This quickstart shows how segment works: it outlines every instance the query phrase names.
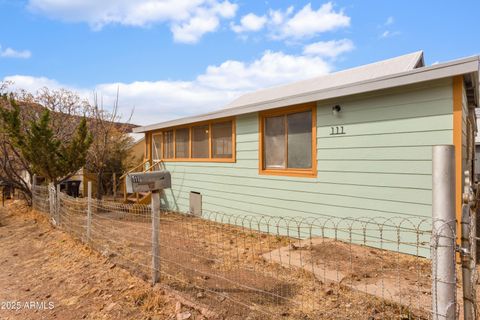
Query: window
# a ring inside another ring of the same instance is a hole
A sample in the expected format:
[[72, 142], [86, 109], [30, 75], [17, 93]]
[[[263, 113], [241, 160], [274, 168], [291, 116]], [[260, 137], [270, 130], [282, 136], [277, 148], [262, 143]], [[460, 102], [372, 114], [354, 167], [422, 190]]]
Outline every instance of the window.
[[152, 142], [152, 159], [155, 160], [160, 160], [161, 158], [161, 148], [162, 138], [161, 134], [156, 134], [152, 135], [152, 137], [153, 141]]
[[175, 158], [189, 158], [189, 128], [181, 128], [183, 129], [179, 129], [175, 130]]
[[316, 175], [316, 122], [315, 120], [316, 112], [315, 104], [305, 104], [267, 112], [260, 114], [260, 143], [261, 147], [260, 154], [260, 173], [278, 175], [307, 176], [311, 177]]
[[192, 158], [209, 158], [209, 125], [200, 126], [192, 127]]
[[163, 130], [152, 134], [152, 160], [157, 160], [157, 155], [163, 155], [162, 159], [165, 161], [191, 161], [214, 162], [235, 162], [235, 121], [232, 119], [224, 119], [215, 121], [205, 122], [182, 127]]
[[174, 157], [174, 149], [173, 130], [169, 130], [171, 131], [167, 131], [163, 132], [163, 138], [164, 136], [163, 145], [163, 158], [166, 159], [170, 159]]
[[211, 125], [212, 135], [212, 158], [232, 158], [232, 121], [227, 121], [225, 122], [215, 123]]

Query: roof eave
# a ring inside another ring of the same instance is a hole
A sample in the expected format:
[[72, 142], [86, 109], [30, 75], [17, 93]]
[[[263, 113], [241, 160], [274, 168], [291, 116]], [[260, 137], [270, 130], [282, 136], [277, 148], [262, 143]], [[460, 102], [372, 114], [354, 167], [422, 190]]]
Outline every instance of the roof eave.
[[133, 132], [138, 133], [151, 131], [186, 124], [234, 116], [266, 110], [291, 105], [335, 98], [385, 89], [439, 79], [445, 78], [457, 75], [472, 73], [476, 73], [478, 77], [480, 67], [479, 56], [475, 56], [454, 61], [416, 69], [404, 72], [349, 84], [291, 96], [284, 98], [271, 100], [217, 111], [197, 116], [184, 118], [146, 126], [134, 128]]

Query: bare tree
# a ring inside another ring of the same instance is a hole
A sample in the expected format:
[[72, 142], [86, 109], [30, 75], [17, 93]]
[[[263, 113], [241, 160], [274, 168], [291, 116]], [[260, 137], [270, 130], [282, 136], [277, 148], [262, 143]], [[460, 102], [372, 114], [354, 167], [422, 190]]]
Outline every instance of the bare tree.
[[[51, 111], [51, 126], [56, 138], [63, 141], [67, 141], [73, 137], [76, 128], [83, 117], [87, 118], [88, 128], [92, 135], [93, 140], [87, 155], [86, 169], [91, 172], [98, 173], [99, 181], [99, 189], [108, 187], [112, 171], [121, 172], [125, 169], [125, 161], [128, 157], [127, 149], [132, 140], [128, 135], [133, 125], [126, 123], [120, 123], [120, 117], [118, 113], [118, 94], [110, 111], [104, 110], [103, 103], [98, 101], [98, 95], [94, 94], [93, 105], [85, 99], [81, 99], [76, 93], [65, 89], [53, 90], [46, 88], [42, 88], [35, 93], [31, 93], [24, 90], [18, 90], [13, 93], [7, 93], [13, 83], [0, 82], [0, 108], [10, 108], [9, 99], [14, 99], [20, 107], [22, 123], [27, 123], [37, 120], [45, 108]], [[31, 165], [24, 160], [0, 127], [0, 179], [11, 183], [30, 199], [31, 195], [31, 178], [34, 172]]]

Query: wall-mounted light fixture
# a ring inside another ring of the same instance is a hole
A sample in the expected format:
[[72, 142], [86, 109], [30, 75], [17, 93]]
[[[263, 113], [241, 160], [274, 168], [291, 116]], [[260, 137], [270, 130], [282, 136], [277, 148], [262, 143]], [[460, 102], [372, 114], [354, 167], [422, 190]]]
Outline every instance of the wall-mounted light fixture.
[[336, 105], [332, 107], [332, 113], [334, 116], [338, 116], [338, 114], [339, 114], [341, 110], [341, 106], [340, 105]]

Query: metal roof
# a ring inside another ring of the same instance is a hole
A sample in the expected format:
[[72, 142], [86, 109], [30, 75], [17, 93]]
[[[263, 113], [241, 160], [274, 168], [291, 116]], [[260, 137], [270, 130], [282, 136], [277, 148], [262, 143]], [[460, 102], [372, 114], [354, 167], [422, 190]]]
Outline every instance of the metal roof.
[[[477, 73], [476, 79], [478, 79], [479, 65], [479, 56], [471, 57], [424, 67], [422, 50], [413, 53], [374, 63], [282, 86], [266, 89], [243, 95], [229, 104], [223, 109], [217, 111], [141, 127], [135, 128], [133, 132], [143, 132], [203, 121], [255, 112], [302, 103], [322, 100], [405, 85], [473, 72]], [[478, 106], [478, 81], [476, 85], [477, 95], [476, 100]]]

